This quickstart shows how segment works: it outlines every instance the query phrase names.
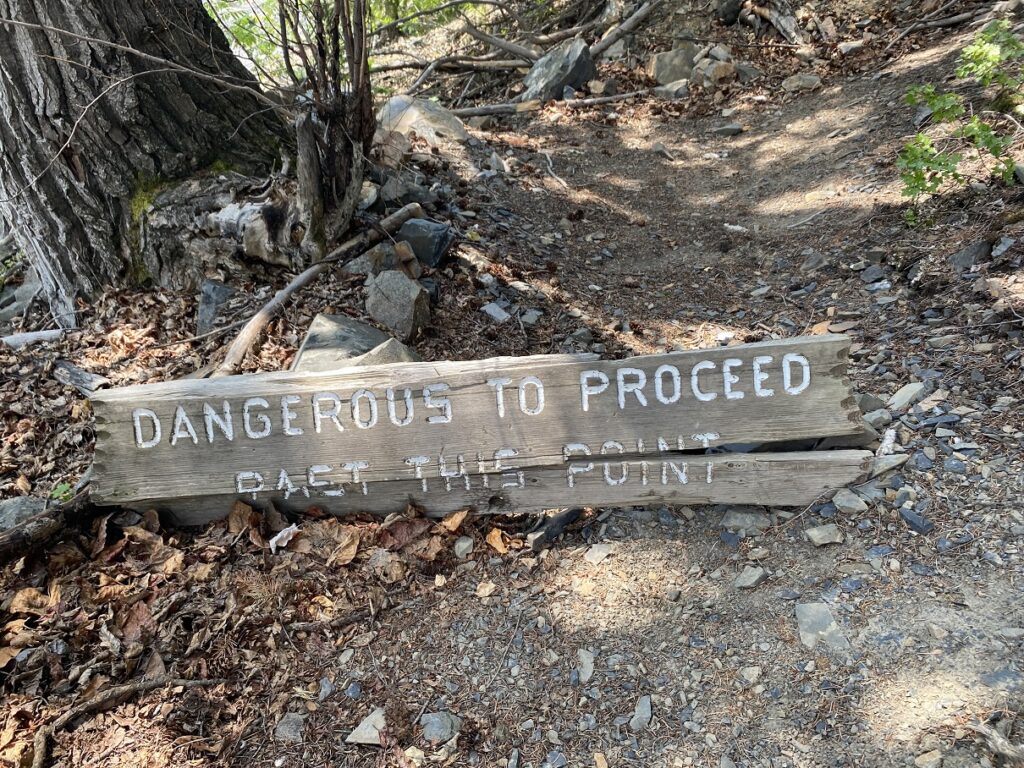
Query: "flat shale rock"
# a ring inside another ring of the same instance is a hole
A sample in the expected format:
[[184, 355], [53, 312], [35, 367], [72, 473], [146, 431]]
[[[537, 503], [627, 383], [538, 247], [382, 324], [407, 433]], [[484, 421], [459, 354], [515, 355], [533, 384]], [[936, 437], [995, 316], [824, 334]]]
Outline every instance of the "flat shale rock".
[[428, 292], [418, 283], [397, 270], [387, 270], [367, 282], [366, 308], [371, 317], [394, 331], [400, 340], [408, 342], [417, 337], [430, 320], [430, 300]]
[[566, 86], [576, 89], [581, 88], [596, 76], [596, 68], [590, 54], [588, 45], [580, 37], [567, 41], [551, 50], [534, 64], [524, 80], [526, 89], [520, 97], [521, 101], [541, 100], [545, 101], [562, 98]]
[[292, 364], [292, 371], [325, 371], [343, 367], [349, 367], [352, 359], [362, 355], [391, 340], [388, 334], [374, 327], [344, 315], [334, 315], [318, 314], [313, 321]]

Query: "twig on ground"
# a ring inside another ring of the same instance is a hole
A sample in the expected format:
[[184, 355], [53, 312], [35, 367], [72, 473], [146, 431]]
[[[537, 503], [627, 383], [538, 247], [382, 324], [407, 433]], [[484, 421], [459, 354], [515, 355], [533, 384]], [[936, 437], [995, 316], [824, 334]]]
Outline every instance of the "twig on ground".
[[[507, 114], [513, 114], [531, 109], [530, 102], [520, 102], [518, 103], [506, 103], [463, 108], [451, 110], [454, 115], [461, 117], [468, 117]], [[649, 92], [649, 88], [610, 96], [593, 97], [552, 102], [555, 105], [560, 105], [570, 108], [578, 108], [601, 105], [626, 100]]]
[[590, 46], [590, 55], [595, 61], [623, 37], [635, 29], [655, 10], [661, 6], [664, 0], [649, 0], [618, 26], [609, 31], [603, 38]]
[[348, 261], [383, 239], [385, 235], [397, 230], [409, 219], [424, 217], [424, 211], [418, 203], [411, 203], [379, 222], [375, 228], [366, 230], [332, 251], [321, 261], [308, 268], [275, 294], [273, 298], [247, 322], [230, 347], [223, 361], [213, 373], [214, 377], [234, 374], [238, 372], [246, 356], [262, 331], [270, 321], [296, 292], [310, 284], [334, 265]]
[[1006, 759], [1024, 765], [1024, 746], [1015, 745], [989, 725], [982, 723], [968, 723], [968, 727], [984, 737], [990, 751]]
[[548, 170], [549, 175], [562, 185], [565, 189], [569, 190], [569, 185], [559, 176], [554, 172], [553, 165], [553, 161], [550, 152], [542, 149], [541, 153], [545, 158], [547, 162]]
[[76, 719], [117, 705], [134, 696], [167, 686], [192, 688], [210, 686], [220, 684], [223, 680], [192, 680], [162, 676], [149, 680], [140, 680], [111, 688], [98, 694], [89, 700], [70, 709], [60, 716], [50, 724], [39, 728], [34, 737], [34, 752], [32, 768], [45, 768], [48, 761], [49, 741], [52, 736]]
[[460, 31], [479, 41], [517, 57], [532, 61], [536, 61], [540, 56], [534, 51], [519, 44], [490, 35], [476, 28], [468, 19], [464, 19], [464, 24]]

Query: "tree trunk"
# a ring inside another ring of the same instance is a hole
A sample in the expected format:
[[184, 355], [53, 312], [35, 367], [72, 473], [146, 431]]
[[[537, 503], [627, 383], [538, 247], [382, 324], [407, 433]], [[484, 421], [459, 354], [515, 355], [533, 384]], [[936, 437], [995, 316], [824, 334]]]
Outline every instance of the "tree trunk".
[[[264, 171], [278, 158], [277, 141], [285, 136], [285, 126], [270, 101], [260, 96], [257, 84], [231, 52], [225, 37], [197, 0], [0, 0], [0, 216], [16, 235], [18, 245], [39, 273], [57, 323], [66, 328], [75, 326], [75, 298], [88, 298], [109, 285], [138, 284], [158, 277], [167, 265], [145, 263], [138, 251], [134, 230], [142, 213], [162, 186], [202, 169]], [[125, 46], [189, 69], [218, 76], [222, 83], [125, 50]], [[7, 19], [42, 26], [47, 30], [2, 23]]]

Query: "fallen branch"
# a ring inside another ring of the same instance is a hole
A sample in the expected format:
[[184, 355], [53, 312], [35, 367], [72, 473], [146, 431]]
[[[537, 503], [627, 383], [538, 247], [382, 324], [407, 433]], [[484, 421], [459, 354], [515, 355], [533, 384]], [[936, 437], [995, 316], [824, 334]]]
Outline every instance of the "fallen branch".
[[31, 549], [47, 542], [66, 530], [71, 523], [78, 522], [83, 516], [84, 511], [90, 508], [88, 489], [83, 489], [71, 500], [35, 515], [14, 527], [0, 533], [0, 564], [21, 556]]
[[990, 751], [1010, 761], [1024, 763], [1024, 746], [1015, 745], [989, 725], [981, 723], [969, 723], [968, 727], [984, 737]]
[[593, 60], [597, 60], [610, 48], [623, 37], [635, 29], [655, 10], [663, 4], [664, 0], [648, 0], [626, 20], [611, 30], [600, 40], [590, 46], [590, 53]]
[[933, 18], [959, 2], [961, 0], [949, 0], [946, 3], [934, 11], [926, 15], [924, 18], [914, 22], [900, 33], [894, 40], [890, 42], [882, 52], [883, 56], [903, 39], [916, 30], [921, 29], [928, 19]]
[[539, 56], [535, 51], [515, 43], [486, 33], [478, 29], [466, 19], [461, 31], [471, 37], [492, 47], [500, 49], [517, 57], [525, 59], [532, 62], [537, 60]]
[[[531, 111], [529, 107], [530, 102], [520, 102], [518, 103], [507, 103], [463, 108], [451, 110], [452, 114], [461, 117], [486, 116], [504, 114], [513, 114], [525, 111]], [[565, 100], [554, 103], [570, 108], [578, 108], [594, 106], [626, 100], [649, 92], [649, 88], [616, 95]]]
[[191, 680], [162, 676], [148, 680], [141, 680], [108, 689], [85, 702], [65, 712], [49, 725], [40, 727], [34, 737], [34, 751], [32, 768], [45, 768], [48, 762], [49, 740], [53, 735], [78, 718], [104, 710], [122, 703], [132, 697], [159, 688], [168, 686], [189, 688], [210, 686], [220, 684], [222, 680]]
[[267, 324], [284, 306], [294, 293], [310, 284], [335, 264], [348, 261], [383, 239], [385, 235], [397, 230], [409, 219], [422, 217], [425, 213], [419, 204], [412, 203], [400, 209], [377, 224], [376, 228], [366, 230], [329, 253], [326, 258], [303, 271], [283, 288], [258, 312], [248, 321], [229, 348], [224, 360], [211, 375], [215, 377], [237, 374], [246, 356]]
[[408, 69], [432, 68], [436, 70], [451, 71], [497, 71], [529, 67], [531, 62], [525, 59], [503, 60], [490, 59], [481, 57], [457, 56], [441, 57], [431, 62], [417, 61], [401, 62], [393, 64], [381, 65], [371, 69], [371, 74]]
[[403, 24], [421, 17], [439, 13], [453, 7], [470, 4], [484, 4], [494, 6], [502, 9], [511, 14], [510, 10], [506, 4], [495, 0], [450, 0], [450, 1], [429, 9], [419, 11], [393, 21], [388, 23], [369, 32], [368, 36], [373, 37], [395, 28]]
[[596, 29], [602, 25], [602, 19], [598, 18], [573, 27], [544, 34], [531, 34], [527, 35], [530, 42], [543, 47], [550, 46], [571, 38], [586, 34]]
[[798, 28], [797, 22], [794, 16], [790, 14], [783, 14], [773, 7], [765, 7], [754, 5], [751, 12], [767, 21], [791, 44], [800, 46], [804, 42]]

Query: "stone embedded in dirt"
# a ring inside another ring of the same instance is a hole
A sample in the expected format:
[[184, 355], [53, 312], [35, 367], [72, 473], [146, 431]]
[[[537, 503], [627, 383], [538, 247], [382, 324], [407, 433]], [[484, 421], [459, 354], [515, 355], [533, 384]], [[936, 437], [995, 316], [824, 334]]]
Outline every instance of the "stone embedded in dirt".
[[683, 78], [654, 88], [653, 93], [659, 98], [670, 101], [684, 99], [689, 96], [689, 89], [690, 83], [689, 79]]
[[910, 458], [909, 454], [890, 454], [873, 458], [871, 471], [869, 477], [873, 478], [899, 467], [906, 463]]
[[493, 320], [499, 323], [502, 323], [510, 319], [511, 315], [496, 302], [490, 302], [481, 307], [481, 311], [489, 316]]
[[902, 507], [899, 511], [901, 517], [912, 530], [921, 535], [925, 535], [931, 532], [935, 529], [935, 524], [914, 510]]
[[738, 20], [743, 4], [743, 0], [718, 0], [716, 7], [716, 14], [721, 22], [726, 25], [734, 25]]
[[732, 60], [732, 54], [730, 49], [725, 44], [715, 44], [708, 52], [708, 56], [713, 59], [726, 62]]
[[304, 727], [305, 715], [299, 713], [291, 712], [283, 715], [275, 728], [274, 737], [277, 741], [295, 744], [302, 743], [304, 735]]
[[585, 554], [584, 559], [592, 565], [596, 566], [603, 562], [612, 552], [612, 545], [607, 543], [600, 543], [591, 546]]
[[747, 84], [756, 80], [763, 76], [763, 72], [758, 68], [748, 63], [736, 63], [736, 70], [737, 78], [740, 84]]
[[863, 499], [851, 490], [844, 488], [836, 492], [831, 501], [838, 511], [848, 514], [854, 514], [866, 511], [868, 506]]
[[389, 270], [381, 273], [367, 282], [366, 310], [372, 318], [394, 331], [402, 341], [409, 341], [417, 337], [430, 320], [430, 301], [428, 292], [415, 281], [397, 270]]
[[390, 339], [388, 334], [372, 326], [345, 315], [329, 315], [320, 313], [314, 318], [299, 349], [291, 366], [292, 370], [322, 371], [344, 366], [345, 361], [369, 352]]
[[706, 88], [715, 88], [723, 84], [736, 79], [737, 75], [736, 65], [730, 61], [720, 61], [708, 58], [702, 59], [696, 63], [690, 76], [691, 81], [700, 83]]
[[414, 362], [419, 362], [422, 358], [411, 348], [393, 338], [388, 339], [364, 354], [349, 358], [334, 358], [327, 354], [318, 355], [317, 358], [298, 360], [293, 365], [292, 370], [303, 371], [327, 371], [386, 364]]
[[782, 84], [783, 89], [789, 92], [795, 92], [807, 90], [812, 90], [819, 87], [822, 82], [819, 75], [811, 73], [797, 73], [785, 79]]
[[914, 761], [915, 768], [940, 768], [943, 763], [943, 756], [940, 750], [934, 749], [917, 756]]
[[729, 123], [712, 129], [711, 133], [718, 136], [729, 137], [738, 135], [743, 133], [744, 129], [742, 125], [738, 123]]
[[922, 398], [926, 385], [924, 382], [912, 382], [903, 386], [888, 399], [887, 406], [894, 411], [902, 411]]
[[319, 681], [318, 701], [323, 702], [333, 694], [336, 690], [336, 688], [329, 678], [323, 676]]
[[375, 709], [360, 722], [356, 729], [352, 731], [346, 739], [346, 743], [382, 746], [381, 733], [386, 728], [385, 709], [380, 707]]
[[981, 240], [967, 246], [950, 256], [950, 262], [954, 269], [959, 272], [964, 272], [968, 271], [979, 262], [990, 257], [992, 250], [992, 245], [986, 240]]
[[474, 548], [474, 540], [468, 536], [463, 536], [458, 538], [453, 546], [453, 552], [457, 559], [462, 560], [467, 558], [472, 552]]
[[1002, 639], [1014, 642], [1024, 640], [1024, 627], [1007, 626], [999, 629], [995, 633]]
[[734, 582], [735, 588], [743, 590], [754, 589], [762, 583], [768, 578], [768, 572], [764, 568], [747, 565]]
[[850, 648], [849, 643], [836, 622], [827, 603], [807, 603], [796, 605], [796, 615], [800, 640], [805, 647], [812, 650], [817, 647], [820, 643], [833, 650], [845, 650]]
[[462, 121], [438, 103], [405, 95], [398, 95], [387, 100], [377, 114], [378, 132], [383, 133], [393, 131], [408, 135], [412, 131], [432, 145], [437, 145], [442, 138], [463, 142], [468, 140], [469, 136]]
[[629, 722], [630, 729], [634, 731], [638, 731], [646, 729], [649, 725], [652, 719], [652, 712], [651, 697], [646, 695], [640, 698], [635, 707], [634, 712]]
[[579, 677], [579, 682], [584, 685], [592, 678], [594, 671], [594, 665], [595, 655], [590, 651], [582, 648], [577, 650], [577, 670]]
[[865, 44], [863, 40], [858, 40], [854, 41], [845, 41], [838, 44], [838, 49], [841, 55], [846, 56], [858, 52], [864, 48]]
[[35, 496], [21, 496], [0, 500], [0, 531], [11, 529], [28, 519], [43, 512], [46, 507], [46, 499]]
[[391, 242], [383, 242], [368, 250], [356, 258], [348, 262], [341, 267], [341, 272], [345, 274], [364, 275], [374, 276], [383, 271], [399, 268], [400, 263], [395, 249]]
[[560, 98], [566, 85], [579, 90], [597, 74], [595, 65], [591, 57], [589, 47], [582, 38], [577, 37], [558, 45], [534, 63], [524, 80], [525, 89], [519, 98], [522, 101], [538, 100], [545, 101]]
[[408, 242], [418, 260], [428, 267], [435, 268], [441, 264], [456, 238], [455, 232], [449, 225], [424, 219], [411, 219], [402, 225], [394, 239]]
[[525, 326], [533, 326], [539, 321], [543, 313], [541, 311], [534, 309], [529, 309], [521, 314], [519, 319]]
[[748, 685], [755, 685], [759, 680], [763, 671], [761, 666], [749, 666], [739, 669], [739, 677]]
[[663, 86], [690, 79], [696, 55], [698, 51], [697, 46], [691, 42], [684, 42], [676, 49], [655, 54], [648, 59], [647, 72], [649, 76]]
[[962, 335], [956, 334], [943, 335], [931, 337], [926, 340], [926, 345], [931, 349], [946, 349], [955, 345], [963, 339]]
[[199, 304], [197, 312], [196, 333], [200, 335], [207, 333], [212, 330], [220, 312], [220, 307], [238, 292], [233, 288], [218, 281], [204, 279], [200, 287]]
[[865, 283], [874, 283], [885, 278], [886, 272], [884, 268], [877, 264], [871, 264], [860, 272], [860, 279]]
[[858, 406], [863, 413], [868, 413], [885, 407], [885, 401], [875, 395], [863, 393], [856, 396]]
[[888, 409], [883, 408], [863, 415], [863, 418], [866, 423], [876, 430], [882, 429], [890, 424], [894, 420], [891, 413]]
[[762, 512], [735, 507], [726, 510], [719, 526], [732, 531], [761, 531], [771, 527], [771, 519]]
[[423, 737], [428, 741], [435, 744], [449, 741], [459, 733], [462, 723], [460, 718], [448, 712], [437, 712], [435, 713], [426, 713], [420, 718], [420, 723], [423, 727]]
[[833, 544], [842, 544], [844, 541], [844, 537], [837, 525], [830, 523], [828, 524], [807, 529], [805, 533], [812, 544], [817, 547], [821, 547]]

